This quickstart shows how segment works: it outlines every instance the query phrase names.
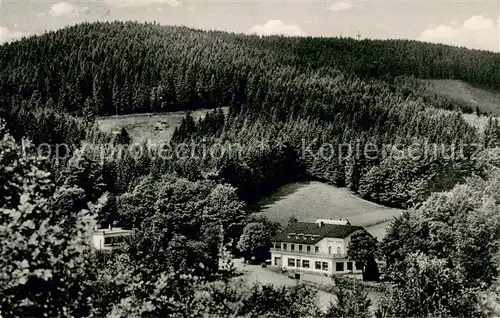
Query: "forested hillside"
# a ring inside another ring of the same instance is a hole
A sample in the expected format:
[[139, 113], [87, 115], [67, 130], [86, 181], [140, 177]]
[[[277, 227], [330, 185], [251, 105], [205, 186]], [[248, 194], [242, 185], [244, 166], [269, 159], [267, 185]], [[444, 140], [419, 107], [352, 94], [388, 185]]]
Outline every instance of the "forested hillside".
[[[0, 93], [3, 100], [29, 101], [33, 107], [47, 104], [74, 113], [80, 113], [84, 108], [102, 115], [218, 106], [232, 103], [255, 104], [256, 95], [260, 96], [259, 105], [267, 96], [271, 83], [278, 83], [286, 91], [301, 91], [300, 98], [310, 98], [310, 88], [295, 80], [299, 76], [333, 74], [334, 78], [340, 73], [386, 79], [390, 82], [398, 76], [413, 76], [419, 78], [438, 78], [459, 79], [476, 86], [500, 90], [500, 56], [496, 54], [412, 41], [358, 41], [348, 38], [299, 38], [271, 37], [263, 38], [218, 32], [208, 32], [179, 27], [171, 27], [149, 24], [115, 22], [82, 24], [10, 44], [0, 46]], [[293, 110], [293, 99], [286, 101]], [[280, 96], [280, 92], [272, 93]]]
[[[229, 116], [210, 116], [198, 124], [188, 119], [174, 136], [173, 143], [210, 137], [208, 143], [246, 141], [245, 154], [236, 160], [204, 158], [203, 173], [209, 172], [237, 187], [241, 198], [249, 202], [254, 202], [277, 187], [298, 179], [317, 179], [341, 186], [347, 186], [364, 197], [390, 206], [405, 207], [422, 200], [432, 191], [446, 189], [474, 172], [469, 156], [473, 150], [465, 148], [465, 160], [441, 160], [442, 154], [435, 158], [407, 159], [387, 158], [381, 146], [400, 144], [403, 149], [415, 141], [445, 144], [445, 149], [451, 149], [451, 143], [483, 142], [483, 137], [457, 114], [436, 112], [435, 108], [472, 112], [470, 105], [432, 92], [417, 78], [458, 78], [478, 86], [496, 88], [498, 73], [494, 71], [500, 56], [491, 53], [406, 41], [358, 41], [351, 39], [260, 37], [129, 22], [82, 24], [0, 47], [0, 106], [9, 123], [22, 123], [16, 127], [9, 127], [14, 135], [27, 135], [37, 144], [43, 141], [54, 143], [66, 141], [77, 143], [85, 139], [85, 123], [92, 123], [98, 115], [197, 109], [230, 106]], [[362, 149], [368, 142], [379, 146], [375, 158], [347, 157], [339, 145], [348, 144]], [[133, 175], [158, 166], [159, 171], [179, 171], [179, 160], [165, 164], [162, 160], [148, 161], [147, 166], [137, 167]], [[334, 150], [331, 157], [315, 155], [326, 142]], [[494, 122], [488, 131], [491, 145], [497, 138]], [[266, 149], [248, 148], [261, 143], [268, 145]], [[396, 188], [403, 180], [411, 189]], [[73, 124], [50, 125], [62, 120]], [[63, 115], [68, 113], [82, 118], [77, 119]], [[119, 169], [132, 163], [127, 160]], [[198, 170], [188, 169], [192, 175]], [[122, 176], [133, 181], [133, 176]]]
[[[413, 209], [393, 223], [378, 253], [391, 268], [389, 290], [377, 313], [379, 317], [410, 316], [447, 316], [482, 317], [483, 309], [498, 306], [498, 300], [482, 305], [482, 295], [499, 289], [494, 259], [499, 241], [498, 155], [500, 124], [492, 117], [482, 132], [463, 120], [462, 112], [474, 112], [469, 105], [432, 92], [420, 79], [458, 79], [478, 87], [499, 90], [499, 54], [407, 41], [358, 41], [350, 39], [259, 37], [128, 22], [82, 24], [0, 46], [0, 115], [7, 123], [0, 123], [0, 186], [5, 192], [0, 202], [0, 286], [0, 313], [5, 316], [90, 317], [195, 317], [218, 316], [312, 317], [367, 316], [369, 303], [363, 293], [345, 293], [345, 302], [334, 303], [325, 315], [314, 305], [314, 292], [300, 285], [292, 288], [234, 286], [232, 269], [218, 267], [223, 246], [244, 257], [265, 255], [280, 225], [254, 213], [253, 204], [280, 186], [298, 180], [317, 180], [350, 189], [364, 198], [387, 205]], [[188, 110], [171, 139], [156, 149], [145, 142], [134, 145], [125, 129], [115, 136], [97, 130], [96, 116]], [[117, 223], [135, 232], [124, 248], [109, 256], [92, 252], [85, 238], [95, 223], [106, 225]], [[54, 151], [47, 157], [24, 142], [25, 137]], [[241, 248], [249, 233], [259, 233], [260, 246]], [[189, 111], [200, 108], [215, 109], [197, 121]], [[150, 155], [159, 150], [166, 150], [166, 156]], [[442, 195], [431, 193], [455, 189]], [[142, 149], [140, 156], [130, 149]], [[229, 107], [227, 114], [219, 107]]]

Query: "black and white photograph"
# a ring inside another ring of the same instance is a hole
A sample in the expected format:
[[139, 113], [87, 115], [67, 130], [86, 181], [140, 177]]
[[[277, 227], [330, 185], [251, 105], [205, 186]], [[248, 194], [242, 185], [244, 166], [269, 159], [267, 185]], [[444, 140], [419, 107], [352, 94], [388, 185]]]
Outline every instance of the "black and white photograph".
[[370, 318], [437, 317], [500, 318], [500, 0], [0, 0], [0, 318]]

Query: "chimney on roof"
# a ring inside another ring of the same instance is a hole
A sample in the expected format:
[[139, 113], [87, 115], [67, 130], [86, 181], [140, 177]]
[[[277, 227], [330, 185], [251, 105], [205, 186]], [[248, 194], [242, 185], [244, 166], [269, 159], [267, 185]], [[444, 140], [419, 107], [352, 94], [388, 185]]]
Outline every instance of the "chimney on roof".
[[113, 225], [109, 224], [108, 228], [111, 232], [112, 228], [112, 226]]
[[323, 223], [325, 222], [321, 221], [318, 223], [319, 227], [321, 227], [325, 224]]

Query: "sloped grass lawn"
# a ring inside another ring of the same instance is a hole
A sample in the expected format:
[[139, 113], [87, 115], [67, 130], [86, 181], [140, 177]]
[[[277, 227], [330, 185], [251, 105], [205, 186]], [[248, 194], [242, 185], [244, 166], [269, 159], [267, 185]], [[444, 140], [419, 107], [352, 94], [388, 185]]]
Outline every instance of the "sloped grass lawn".
[[320, 182], [313, 181], [309, 182], [297, 182], [286, 185], [259, 202], [262, 213], [272, 220], [277, 221], [285, 226], [291, 216], [296, 217], [299, 221], [306, 222], [313, 222], [317, 219], [347, 219], [354, 225], [359, 225], [363, 226], [371, 233], [381, 241], [389, 224], [395, 217], [401, 215], [402, 211], [398, 209], [390, 208], [373, 203], [360, 198], [355, 195], [346, 188], [339, 188]]

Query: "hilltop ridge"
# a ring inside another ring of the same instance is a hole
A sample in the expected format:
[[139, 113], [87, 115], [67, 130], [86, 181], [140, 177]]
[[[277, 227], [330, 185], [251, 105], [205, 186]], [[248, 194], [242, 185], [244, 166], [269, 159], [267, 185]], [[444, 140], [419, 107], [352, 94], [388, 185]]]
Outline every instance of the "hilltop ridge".
[[[76, 25], [0, 46], [0, 94], [4, 102], [24, 100], [36, 105], [50, 104], [71, 113], [82, 114], [85, 109], [92, 109], [100, 115], [110, 115], [143, 112], [169, 111], [226, 106], [233, 102], [246, 103], [249, 86], [256, 77], [262, 82], [270, 78], [318, 74], [343, 74], [348, 77], [372, 78], [392, 83], [392, 79], [400, 76], [427, 79], [451, 79], [460, 80], [480, 88], [485, 88], [500, 91], [500, 73], [494, 71], [500, 68], [500, 54], [408, 40], [356, 40], [349, 38], [286, 37], [276, 36], [262, 37], [214, 31], [206, 31], [148, 23], [126, 22], [96, 22]], [[391, 90], [398, 90], [398, 84]]]

